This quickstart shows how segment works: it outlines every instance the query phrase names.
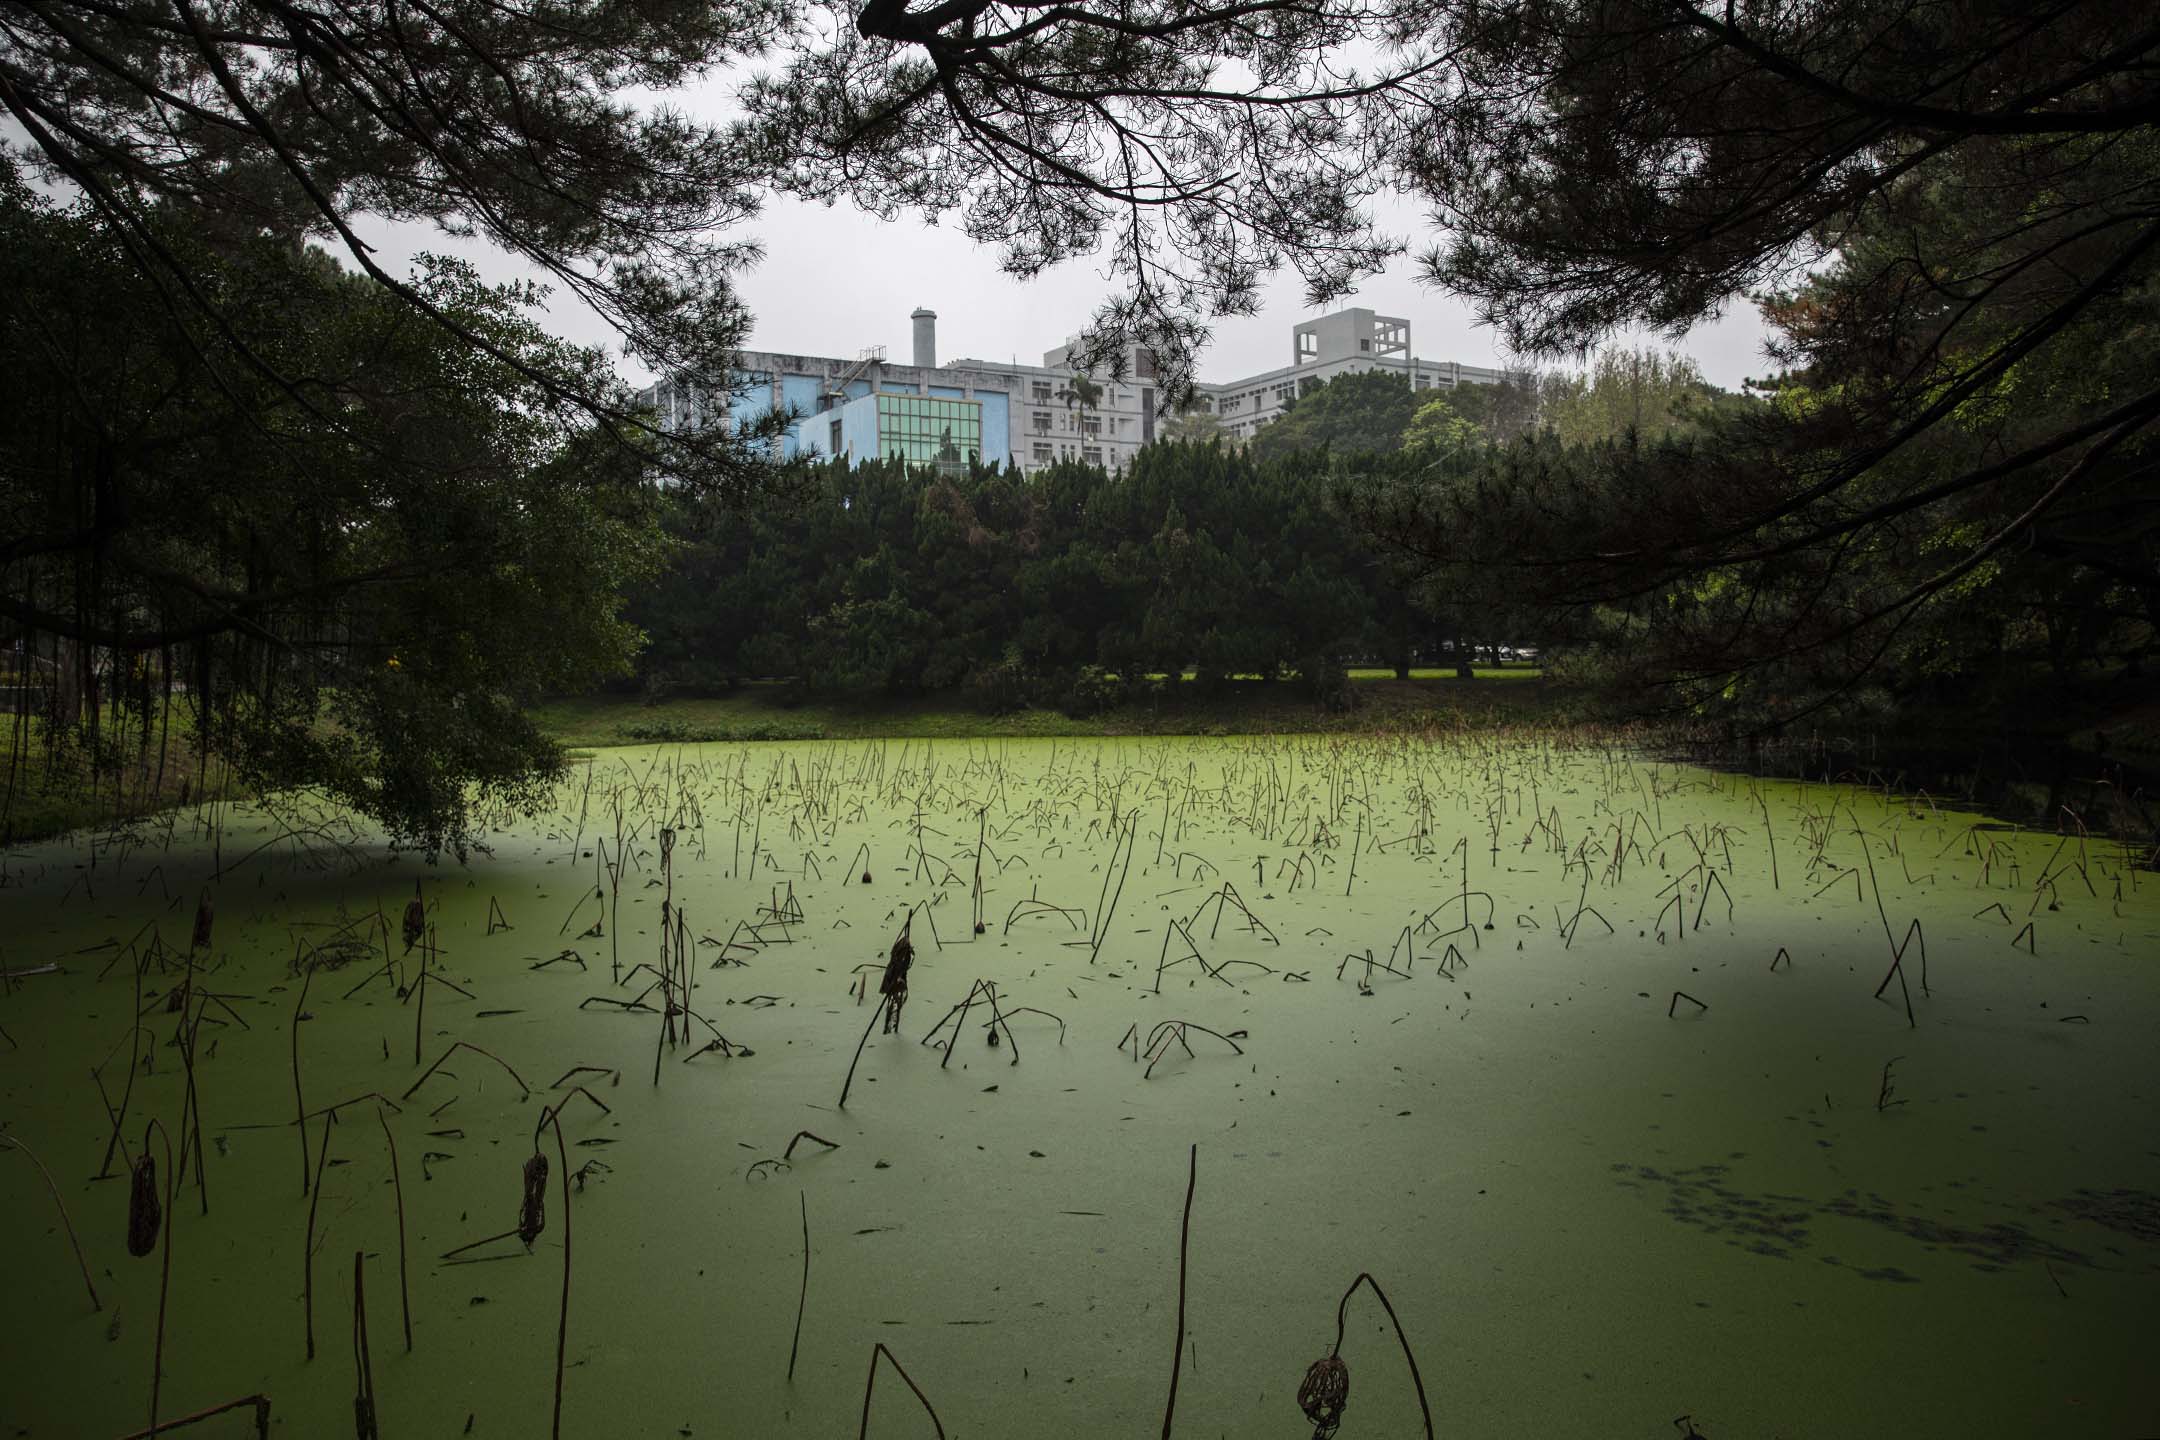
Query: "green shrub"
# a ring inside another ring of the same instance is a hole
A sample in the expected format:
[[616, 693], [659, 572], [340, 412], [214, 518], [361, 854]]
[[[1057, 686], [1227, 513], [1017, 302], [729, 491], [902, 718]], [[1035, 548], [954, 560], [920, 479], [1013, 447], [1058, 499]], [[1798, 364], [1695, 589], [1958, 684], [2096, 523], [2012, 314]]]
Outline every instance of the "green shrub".
[[1124, 686], [1101, 666], [1083, 665], [1068, 674], [1059, 687], [1058, 708], [1071, 717], [1084, 718], [1114, 707], [1123, 697]]
[[1027, 707], [1033, 685], [1029, 671], [1015, 649], [1009, 648], [1004, 656], [996, 662], [976, 667], [962, 680], [961, 691], [971, 707], [985, 714], [998, 715], [1011, 713]]
[[724, 743], [758, 741], [808, 740], [826, 738], [824, 728], [815, 724], [763, 721], [741, 726], [695, 725], [679, 720], [655, 720], [621, 725], [618, 732], [627, 741], [646, 743]]

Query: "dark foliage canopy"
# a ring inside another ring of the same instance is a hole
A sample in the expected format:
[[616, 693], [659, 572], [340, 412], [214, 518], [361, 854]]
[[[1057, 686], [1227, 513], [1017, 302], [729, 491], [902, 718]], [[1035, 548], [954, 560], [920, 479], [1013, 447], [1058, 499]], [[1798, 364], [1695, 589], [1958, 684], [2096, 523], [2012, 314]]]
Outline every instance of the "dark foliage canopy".
[[545, 373], [567, 389], [605, 371], [605, 358], [552, 341], [527, 312], [529, 293], [485, 287], [461, 266], [439, 265], [418, 280], [427, 303], [488, 344], [477, 353], [376, 285], [342, 273], [322, 255], [265, 240], [210, 249], [181, 228], [160, 237], [207, 284], [234, 325], [260, 337], [262, 368], [235, 363], [231, 345], [193, 333], [155, 303], [150, 282], [99, 218], [0, 185], [0, 369], [10, 376], [0, 428], [0, 636], [16, 683], [6, 779], [12, 799], [27, 746], [84, 745], [99, 766], [185, 735], [189, 753], [261, 788], [314, 785], [427, 851], [464, 845], [477, 806], [535, 804], [561, 759], [521, 709], [545, 692], [582, 688], [627, 668], [638, 636], [619, 617], [621, 593], [659, 558], [649, 499], [622, 451], [561, 416], [529, 375]]
[[1432, 392], [1417, 393], [1403, 375], [1376, 370], [1343, 375], [1319, 384], [1292, 400], [1285, 412], [1256, 432], [1249, 443], [1252, 453], [1266, 460], [1303, 452], [1324, 450], [1344, 455], [1360, 452], [1387, 452], [1402, 448], [1404, 431]]
[[1025, 477], [990, 468], [940, 475], [887, 462], [821, 465], [805, 475], [799, 498], [742, 517], [692, 497], [670, 503], [667, 522], [678, 546], [658, 581], [635, 592], [627, 614], [653, 637], [639, 668], [652, 692], [723, 687], [742, 677], [794, 677], [821, 693], [854, 694], [960, 690], [995, 708], [1031, 701], [1086, 709], [1153, 676], [1191, 671], [1202, 686], [1234, 676], [1297, 677], [1317, 700], [1344, 701], [1343, 666], [1360, 655], [1398, 666], [1462, 639], [1456, 617], [1420, 610], [1411, 588], [1332, 503], [1324, 455], [1267, 464], [1216, 442], [1152, 444], [1124, 474], [1068, 463]]
[[1764, 407], [1728, 413], [1698, 437], [1570, 454], [1532, 447], [1484, 470], [1375, 497], [1373, 522], [1433, 564], [1501, 569], [1510, 593], [1564, 607], [1622, 606], [1645, 672], [1666, 683], [1668, 703], [1696, 704], [1761, 671], [1770, 714], [1798, 715], [1886, 672], [1919, 675], [2001, 653], [2008, 629], [2037, 625], [2059, 654], [2067, 634], [2131, 636], [2118, 622], [2160, 619], [2160, 503], [2150, 439], [2160, 408], [2152, 309], [2160, 235], [2160, 32], [2109, 4], [1845, 3], [1706, 11], [1683, 5], [1501, 5], [1463, 31], [1464, 103], [1417, 139], [1407, 164], [1454, 229], [1426, 261], [1434, 279], [1469, 294], [1520, 345], [1554, 350], [1584, 344], [1628, 320], [1677, 329], [1749, 289], [1764, 291], [1783, 366]]
[[26, 0], [0, 9], [0, 106], [28, 140], [21, 153], [41, 176], [86, 196], [152, 286], [145, 298], [198, 346], [201, 363], [248, 370], [296, 390], [310, 378], [281, 366], [228, 306], [198, 248], [176, 244], [160, 212], [179, 213], [194, 233], [318, 241], [488, 361], [520, 369], [537, 402], [586, 419], [649, 461], [710, 484], [744, 481], [743, 457], [714, 437], [658, 435], [604, 371], [570, 378], [525, 362], [430, 295], [426, 285], [382, 266], [362, 233], [369, 221], [418, 221], [493, 243], [600, 313], [647, 366], [725, 385], [728, 355], [747, 323], [727, 276], [753, 253], [725, 231], [754, 211], [756, 198], [724, 133], [665, 107], [639, 107], [624, 97], [630, 87], [666, 92], [765, 42], [784, 14], [777, 1], [553, 0], [507, 6], [488, 0], [139, 0]]

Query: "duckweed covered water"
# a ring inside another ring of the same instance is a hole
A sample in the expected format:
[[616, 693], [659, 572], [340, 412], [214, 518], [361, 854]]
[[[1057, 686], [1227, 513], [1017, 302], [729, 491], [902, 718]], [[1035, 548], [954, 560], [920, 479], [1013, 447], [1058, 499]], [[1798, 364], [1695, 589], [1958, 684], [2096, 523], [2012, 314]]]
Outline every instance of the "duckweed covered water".
[[[152, 1115], [182, 1140], [182, 1019], [200, 1013], [195, 1071], [209, 1167], [174, 1192], [160, 1420], [261, 1391], [280, 1436], [346, 1435], [354, 1427], [353, 1254], [363, 1253], [374, 1392], [383, 1435], [545, 1436], [551, 1427], [566, 1229], [572, 1239], [562, 1434], [578, 1436], [850, 1435], [875, 1342], [899, 1357], [956, 1438], [1154, 1433], [1168, 1392], [1188, 1146], [1198, 1146], [1176, 1434], [1303, 1437], [1295, 1387], [1333, 1341], [1337, 1299], [1362, 1270], [1385, 1287], [1415, 1349], [1440, 1434], [1665, 1435], [1683, 1413], [1707, 1436], [2154, 1434], [2160, 1421], [2151, 1339], [2160, 1291], [2160, 883], [2098, 838], [2013, 831], [1863, 786], [1764, 784], [1549, 742], [1300, 740], [714, 746], [601, 752], [542, 822], [504, 825], [465, 867], [398, 859], [300, 797], [227, 814], [215, 848], [198, 825], [8, 856], [0, 953], [18, 977], [0, 999], [0, 1119], [52, 1169], [103, 1303], [94, 1311], [50, 1195], [23, 1156], [0, 1148], [7, 1304], [0, 1314], [0, 1435], [113, 1437], [147, 1426], [161, 1259], [128, 1255], [126, 1159], [99, 1174], [117, 1103], [129, 1154]], [[1421, 1434], [1415, 1391], [1386, 1316], [1364, 1291], [1348, 1308], [1346, 1438]], [[513, 1232], [540, 1112], [585, 1085], [560, 1113], [573, 1190], [566, 1228], [552, 1131], [545, 1223], [528, 1252]], [[688, 1043], [666, 1043], [660, 907], [671, 892], [689, 944]], [[911, 996], [896, 1035], [874, 1030], [879, 971], [913, 908]], [[872, 1435], [929, 1435], [931, 1422], [890, 1371], [877, 1384]], [[994, 982], [1009, 1029], [975, 1006], [950, 1057], [921, 1041], [981, 979]], [[405, 1351], [388, 1132], [402, 1173], [413, 1348]], [[787, 1380], [807, 1212], [812, 1253], [796, 1374]], [[199, 895], [216, 910], [187, 998], [189, 942]], [[313, 1361], [306, 1359], [303, 1249], [313, 1203]], [[407, 954], [400, 921], [417, 880], [427, 931]], [[127, 1087], [139, 971], [145, 1060]], [[241, 1411], [180, 1433], [250, 1435]], [[840, 1086], [869, 1026], [846, 1109]]]

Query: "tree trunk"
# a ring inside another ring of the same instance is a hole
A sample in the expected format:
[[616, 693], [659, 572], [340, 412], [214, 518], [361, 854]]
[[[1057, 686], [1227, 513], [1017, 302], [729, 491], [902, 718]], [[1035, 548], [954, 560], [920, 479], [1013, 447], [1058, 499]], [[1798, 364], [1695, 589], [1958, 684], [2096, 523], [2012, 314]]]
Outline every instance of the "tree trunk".
[[73, 728], [81, 720], [83, 696], [81, 658], [76, 640], [56, 637], [52, 678], [52, 698], [51, 719], [56, 729]]

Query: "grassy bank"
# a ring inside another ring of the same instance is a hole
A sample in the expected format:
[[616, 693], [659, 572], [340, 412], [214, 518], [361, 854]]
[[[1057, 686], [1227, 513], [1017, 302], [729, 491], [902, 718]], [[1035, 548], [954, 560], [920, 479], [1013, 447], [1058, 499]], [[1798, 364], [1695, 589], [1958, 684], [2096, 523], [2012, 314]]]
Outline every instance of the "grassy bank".
[[[93, 767], [82, 750], [71, 742], [48, 750], [44, 722], [0, 714], [0, 843], [14, 844], [72, 831], [112, 826], [193, 801], [217, 798], [232, 788], [222, 767], [213, 765], [200, 775], [192, 731], [177, 707], [162, 756], [155, 735], [145, 750], [131, 733], [102, 767]], [[27, 735], [17, 736], [16, 725], [27, 724]]]
[[1355, 708], [1332, 710], [1316, 704], [1295, 684], [1239, 681], [1211, 692], [1181, 685], [1149, 699], [1079, 718], [1044, 708], [986, 715], [953, 696], [871, 697], [843, 702], [799, 700], [788, 685], [752, 682], [722, 697], [676, 698], [651, 706], [634, 697], [592, 696], [551, 702], [533, 713], [545, 730], [566, 745], [583, 748], [662, 741], [713, 741], [765, 739], [1093, 737], [1148, 734], [1207, 735], [1350, 731], [1469, 724], [1562, 723], [1574, 717], [1580, 697], [1544, 682], [1536, 669], [1519, 667], [1481, 672], [1468, 682], [1441, 671], [1416, 671], [1408, 681], [1373, 671], [1354, 674]]

